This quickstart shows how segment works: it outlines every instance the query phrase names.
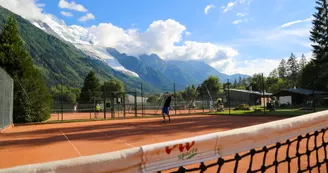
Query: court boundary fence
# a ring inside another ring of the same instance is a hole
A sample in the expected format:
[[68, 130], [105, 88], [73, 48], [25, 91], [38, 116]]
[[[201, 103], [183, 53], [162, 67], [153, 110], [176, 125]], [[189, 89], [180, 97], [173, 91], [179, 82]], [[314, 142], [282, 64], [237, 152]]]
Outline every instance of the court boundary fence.
[[14, 86], [14, 82], [12, 78], [1, 68], [0, 69], [0, 84], [1, 88], [0, 95], [0, 133], [2, 132], [13, 125], [13, 100]]
[[[46, 163], [21, 166], [0, 170], [0, 173], [6, 173], [21, 172], [32, 173], [57, 172], [84, 173], [91, 172], [95, 173], [112, 172], [155, 172], [203, 162], [210, 160], [216, 159], [261, 147], [276, 143], [316, 131], [326, 129], [328, 125], [328, 111], [322, 111], [301, 116], [242, 128], [199, 136], [166, 142], [148, 145], [120, 151], [88, 156], [84, 156], [77, 158]], [[196, 153], [193, 158], [187, 159], [183, 157], [189, 153]], [[325, 148], [327, 145], [327, 141], [323, 141]], [[326, 165], [328, 165], [327, 156], [325, 156]]]

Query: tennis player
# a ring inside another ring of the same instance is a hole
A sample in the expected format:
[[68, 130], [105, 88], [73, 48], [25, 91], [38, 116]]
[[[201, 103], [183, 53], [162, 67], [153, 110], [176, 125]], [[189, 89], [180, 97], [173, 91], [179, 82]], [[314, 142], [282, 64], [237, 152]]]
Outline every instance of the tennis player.
[[165, 117], [165, 115], [167, 115], [169, 119], [169, 123], [170, 121], [170, 117], [169, 113], [170, 109], [170, 105], [172, 98], [172, 94], [170, 93], [166, 99], [162, 110], [163, 122], [164, 123], [166, 122]]

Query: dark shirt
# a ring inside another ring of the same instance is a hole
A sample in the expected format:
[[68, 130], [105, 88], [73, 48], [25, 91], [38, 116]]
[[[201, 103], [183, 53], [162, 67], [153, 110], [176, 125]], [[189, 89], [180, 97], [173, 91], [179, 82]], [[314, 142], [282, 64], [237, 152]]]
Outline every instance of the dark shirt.
[[171, 96], [169, 96], [165, 101], [164, 107], [170, 107], [171, 100]]

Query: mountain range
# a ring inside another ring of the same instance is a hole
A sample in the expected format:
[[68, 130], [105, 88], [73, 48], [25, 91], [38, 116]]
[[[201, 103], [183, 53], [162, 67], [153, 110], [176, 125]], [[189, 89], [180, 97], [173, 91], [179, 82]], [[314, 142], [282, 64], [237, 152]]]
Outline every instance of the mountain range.
[[4, 8], [0, 7], [0, 30], [1, 30], [8, 16], [11, 15], [15, 17], [18, 24], [21, 37], [25, 43], [26, 48], [32, 57], [34, 64], [42, 71], [48, 86], [64, 83], [71, 86], [80, 87], [83, 83], [84, 78], [90, 70], [94, 70], [101, 81], [108, 80], [114, 78], [120, 79], [125, 84], [128, 89], [139, 89], [142, 82], [145, 90], [172, 90], [174, 82], [177, 89], [182, 89], [188, 85], [195, 84], [199, 84], [210, 75], [217, 76], [222, 82], [226, 82], [228, 78], [232, 81], [239, 78], [244, 78], [248, 77], [247, 75], [237, 74], [230, 76], [219, 72], [215, 69], [202, 61], [185, 61], [175, 60], [165, 61], [155, 54], [135, 56], [128, 55], [113, 48], [97, 46], [92, 43], [92, 35], [88, 33], [87, 29], [76, 25], [68, 26], [62, 21], [49, 14], [45, 14], [44, 20], [26, 20]]

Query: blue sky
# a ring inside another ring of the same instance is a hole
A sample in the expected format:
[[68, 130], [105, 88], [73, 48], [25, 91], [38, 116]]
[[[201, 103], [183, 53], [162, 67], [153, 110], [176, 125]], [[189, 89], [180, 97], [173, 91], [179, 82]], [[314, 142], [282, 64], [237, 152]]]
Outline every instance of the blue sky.
[[[185, 27], [180, 41], [174, 41], [174, 46], [182, 46], [186, 45], [186, 41], [190, 41], [200, 43], [208, 43], [231, 48], [239, 53], [230, 56], [223, 53], [216, 53], [215, 57], [221, 55], [225, 57], [208, 58], [204, 60], [220, 71], [231, 74], [234, 73], [242, 73], [253, 74], [257, 72], [263, 72], [267, 74], [276, 66], [282, 58], [287, 58], [292, 51], [299, 57], [303, 52], [310, 59], [311, 51], [309, 36], [309, 31], [311, 27], [311, 17], [314, 12], [315, 2], [312, 0], [207, 0], [167, 0], [163, 1], [145, 0], [136, 1], [132, 0], [74, 0], [75, 5], [78, 4], [85, 8], [81, 10], [60, 7], [60, 0], [24, 0], [27, 1], [32, 1], [36, 4], [41, 4], [43, 13], [47, 13], [52, 14], [65, 21], [66, 25], [78, 25], [87, 28], [93, 26], [97, 26], [102, 23], [109, 23], [126, 31], [130, 29], [136, 29], [141, 33], [145, 32], [154, 21], [164, 21], [171, 19]], [[87, 14], [91, 13], [95, 18], [81, 22], [79, 18]], [[61, 12], [72, 13], [70, 17], [63, 16]], [[66, 3], [72, 6], [73, 0], [65, 0]], [[164, 59], [168, 59], [168, 54], [162, 53]], [[206, 6], [212, 7], [205, 13]], [[206, 48], [202, 51], [212, 51]], [[190, 53], [185, 56], [191, 56]]]

